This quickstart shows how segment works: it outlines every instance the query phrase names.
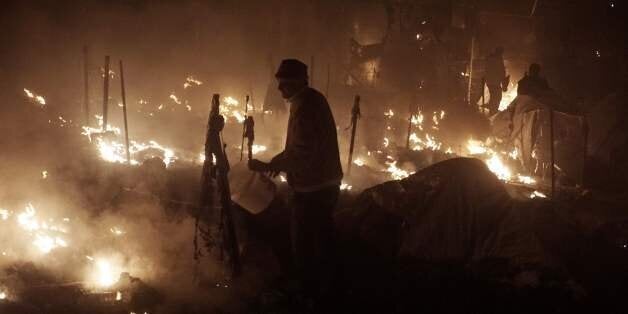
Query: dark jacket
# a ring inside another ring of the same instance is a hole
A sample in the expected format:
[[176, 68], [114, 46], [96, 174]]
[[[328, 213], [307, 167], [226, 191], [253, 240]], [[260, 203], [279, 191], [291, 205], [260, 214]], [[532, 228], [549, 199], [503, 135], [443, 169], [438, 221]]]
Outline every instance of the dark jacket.
[[286, 172], [289, 185], [297, 192], [313, 192], [332, 185], [340, 185], [343, 175], [340, 161], [336, 127], [334, 119], [328, 103], [324, 96], [320, 92], [308, 87], [290, 99], [290, 112], [285, 149], [271, 160], [270, 166], [275, 170]]
[[551, 90], [548, 83], [544, 78], [537, 76], [531, 76], [527, 75], [518, 82], [517, 90], [517, 94], [520, 95], [539, 96]]

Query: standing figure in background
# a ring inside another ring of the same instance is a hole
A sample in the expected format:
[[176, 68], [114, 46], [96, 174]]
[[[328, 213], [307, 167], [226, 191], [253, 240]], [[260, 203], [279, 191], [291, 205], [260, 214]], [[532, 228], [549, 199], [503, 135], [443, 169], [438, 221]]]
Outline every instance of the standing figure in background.
[[541, 67], [538, 63], [534, 63], [530, 65], [528, 72], [518, 83], [517, 92], [518, 95], [526, 95], [534, 97], [538, 97], [545, 93], [552, 90], [551, 89], [546, 79], [540, 76]]
[[291, 235], [293, 254], [297, 278], [305, 295], [315, 299], [324, 295], [328, 292], [333, 270], [333, 214], [339, 194], [339, 188], [343, 176], [339, 153], [336, 126], [330, 107], [324, 95], [308, 86], [308, 76], [307, 65], [297, 59], [285, 59], [281, 64], [275, 76], [279, 83], [278, 88], [283, 98], [288, 100], [290, 107], [285, 149], [268, 163], [254, 159], [248, 162], [251, 170], [265, 172], [275, 175], [281, 172], [286, 172], [288, 184], [293, 189], [291, 228]]
[[509, 78], [506, 74], [503, 57], [503, 47], [498, 47], [486, 58], [486, 68], [485, 79], [490, 95], [488, 106], [490, 116], [498, 112], [499, 105], [502, 99], [502, 92], [507, 90]]

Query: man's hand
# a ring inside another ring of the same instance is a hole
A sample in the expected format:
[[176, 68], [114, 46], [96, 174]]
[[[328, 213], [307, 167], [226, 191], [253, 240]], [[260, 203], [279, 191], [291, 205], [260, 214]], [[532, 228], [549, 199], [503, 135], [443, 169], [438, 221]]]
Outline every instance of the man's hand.
[[270, 171], [270, 167], [268, 163], [263, 162], [257, 159], [252, 159], [248, 161], [248, 168], [253, 171], [262, 172], [266, 172]]

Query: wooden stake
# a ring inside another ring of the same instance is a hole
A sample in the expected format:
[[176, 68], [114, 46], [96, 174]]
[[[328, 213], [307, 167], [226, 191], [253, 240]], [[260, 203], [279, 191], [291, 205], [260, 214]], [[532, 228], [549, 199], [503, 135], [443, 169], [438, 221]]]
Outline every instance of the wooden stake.
[[125, 133], [125, 141], [126, 149], [127, 161], [130, 166], [131, 163], [131, 159], [129, 145], [129, 134], [128, 129], [127, 112], [127, 108], [125, 92], [125, 88], [122, 59], [119, 62], [120, 71], [121, 91], [123, 110], [124, 125]]
[[103, 123], [103, 132], [106, 131], [108, 113], [109, 81], [109, 69], [110, 57], [105, 55], [104, 81], [103, 103], [103, 117], [102, 115]]
[[84, 112], [84, 124], [89, 127], [89, 121], [90, 117], [89, 110], [89, 92], [88, 69], [89, 68], [88, 61], [88, 47], [86, 44], [83, 48], [83, 61], [84, 93], [84, 100], [83, 98], [84, 106], [83, 110]]
[[352, 110], [352, 121], [351, 119], [352, 129], [351, 138], [350, 142], [349, 155], [347, 171], [347, 174], [350, 174], [353, 161], [353, 156], [355, 137], [357, 126], [358, 119], [360, 118], [360, 96], [356, 95], [354, 100], [354, 104]]
[[473, 34], [471, 39], [470, 52], [469, 70], [468, 77], [468, 82], [467, 99], [468, 105], [471, 105], [471, 91], [473, 75], [474, 52], [475, 48], [475, 34]]

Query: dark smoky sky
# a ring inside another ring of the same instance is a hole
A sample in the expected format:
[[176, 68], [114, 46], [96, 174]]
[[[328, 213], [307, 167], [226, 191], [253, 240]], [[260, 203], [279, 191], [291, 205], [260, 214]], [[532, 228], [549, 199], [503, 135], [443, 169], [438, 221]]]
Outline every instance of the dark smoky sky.
[[170, 92], [181, 86], [190, 73], [203, 81], [210, 91], [228, 94], [243, 94], [252, 88], [259, 93], [263, 93], [270, 76], [270, 56], [275, 66], [280, 58], [290, 56], [307, 60], [314, 54], [321, 65], [332, 59], [341, 61], [346, 58], [351, 18], [348, 14], [350, 5], [360, 6], [359, 1], [333, 4], [329, 1], [176, 1], [30, 1], [3, 1], [3, 31], [2, 39], [3, 77], [11, 79], [5, 83], [20, 93], [24, 86], [45, 96], [51, 103], [62, 104], [70, 109], [78, 108], [82, 99], [82, 46], [89, 45], [90, 79], [93, 106], [101, 96], [102, 83], [98, 72], [103, 63], [104, 55], [111, 55], [112, 69], [117, 72], [119, 58], [124, 61], [130, 103], [140, 98], [167, 98]]

